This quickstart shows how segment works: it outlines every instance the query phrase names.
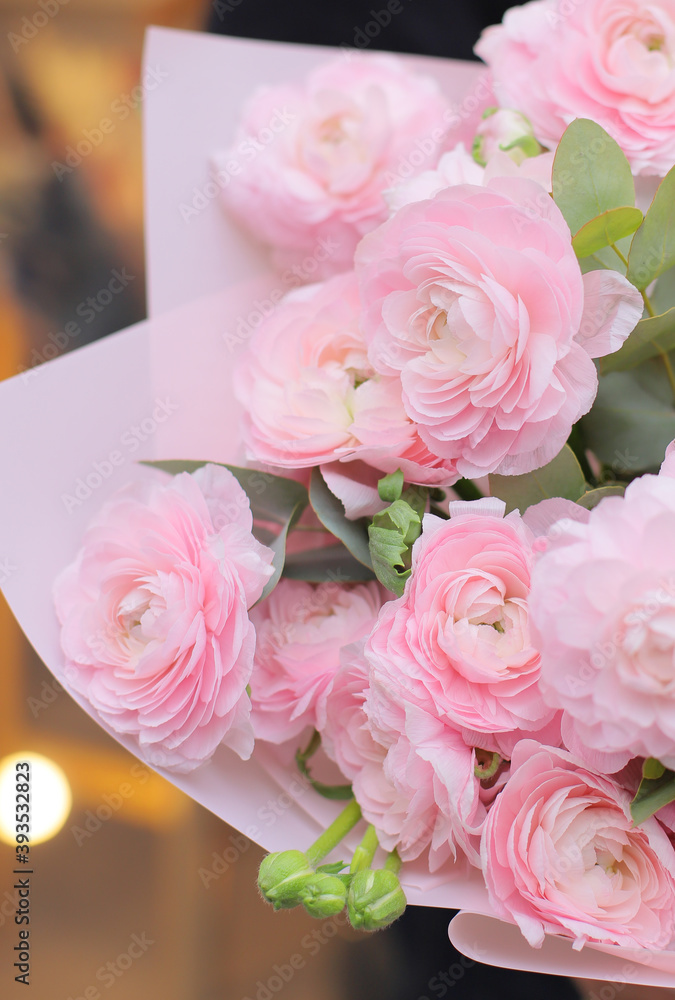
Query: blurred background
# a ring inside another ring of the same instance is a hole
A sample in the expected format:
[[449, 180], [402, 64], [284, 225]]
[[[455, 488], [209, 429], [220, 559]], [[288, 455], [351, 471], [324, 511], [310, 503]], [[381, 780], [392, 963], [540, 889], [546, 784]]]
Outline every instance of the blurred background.
[[[581, 996], [571, 982], [480, 969], [461, 963], [447, 942], [448, 912], [417, 911], [388, 933], [360, 937], [331, 921], [322, 925], [295, 911], [276, 915], [256, 897], [255, 876], [263, 852], [139, 763], [105, 734], [62, 691], [28, 645], [4, 604], [0, 604], [3, 695], [0, 699], [0, 755], [37, 752], [62, 769], [73, 800], [61, 831], [32, 849], [31, 994], [32, 1000], [96, 1000], [111, 993], [115, 1000], [237, 1000], [375, 998], [422, 1000], [447, 996], [511, 1000], [546, 994], [550, 1000]], [[132, 95], [139, 78], [144, 30], [148, 23], [278, 38], [279, 32], [258, 0], [232, 5], [230, 23], [219, 6], [183, 0], [0, 0], [0, 377], [5, 378], [145, 317], [143, 270], [141, 112]], [[13, 850], [0, 843], [0, 997], [24, 995], [14, 979], [17, 892], [13, 887]], [[439, 41], [433, 15], [442, 5], [430, 4], [423, 32], [418, 18], [398, 21], [396, 38], [382, 34], [381, 47], [428, 50], [424, 37]], [[109, 111], [116, 101], [115, 129], [73, 169], [53, 168]], [[350, 35], [319, 37], [298, 6], [286, 18], [279, 3], [267, 6], [292, 40], [350, 41]], [[62, 333], [118, 271], [132, 279], [71, 338]], [[666, 997], [672, 992], [586, 984], [577, 988], [589, 997]], [[445, 54], [467, 56], [480, 28], [474, 3], [466, 25], [464, 48], [446, 49]], [[358, 12], [348, 4], [329, 9], [343, 25], [358, 24]], [[487, 21], [500, 19], [503, 7], [488, 3]], [[52, 808], [58, 812], [57, 777], [51, 776]]]

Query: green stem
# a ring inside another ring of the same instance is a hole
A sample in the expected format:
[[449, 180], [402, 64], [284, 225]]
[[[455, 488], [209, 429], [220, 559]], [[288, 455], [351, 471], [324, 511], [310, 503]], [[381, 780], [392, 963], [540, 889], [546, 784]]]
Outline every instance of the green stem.
[[400, 870], [402, 863], [397, 851], [393, 850], [388, 856], [384, 864], [383, 868], [397, 874]]
[[628, 261], [627, 259], [614, 243], [610, 243], [611, 248], [617, 255], [623, 264], [627, 268], [628, 266]]
[[370, 867], [379, 843], [377, 834], [373, 825], [369, 825], [361, 842], [354, 853], [350, 867], [350, 874], [354, 874], [359, 871]]
[[336, 847], [357, 823], [361, 817], [361, 808], [353, 798], [328, 828], [310, 847], [305, 853], [311, 867], [315, 867], [320, 861]]

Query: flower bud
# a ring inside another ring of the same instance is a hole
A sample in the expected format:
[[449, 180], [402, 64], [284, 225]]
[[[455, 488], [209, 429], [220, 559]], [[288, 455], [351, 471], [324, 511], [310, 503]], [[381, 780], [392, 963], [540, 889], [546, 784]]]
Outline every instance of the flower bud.
[[317, 872], [313, 878], [307, 878], [300, 892], [300, 898], [305, 908], [313, 917], [320, 918], [335, 916], [343, 910], [347, 899], [347, 892], [345, 884], [338, 876]]
[[367, 869], [354, 874], [348, 894], [348, 909], [350, 921], [354, 928], [371, 931], [386, 927], [403, 914], [407, 902], [397, 875], [392, 871], [384, 869], [377, 870]]
[[316, 872], [310, 867], [306, 855], [296, 849], [272, 853], [264, 858], [259, 869], [258, 886], [265, 900], [273, 905], [275, 909], [295, 907], [302, 902], [301, 892], [308, 878], [314, 876]]
[[544, 150], [536, 139], [529, 119], [518, 111], [508, 108], [502, 109], [494, 108], [485, 113], [484, 117], [476, 132], [473, 145], [473, 157], [480, 165], [485, 166], [493, 155], [499, 150], [506, 152], [518, 165], [527, 158], [538, 155]]

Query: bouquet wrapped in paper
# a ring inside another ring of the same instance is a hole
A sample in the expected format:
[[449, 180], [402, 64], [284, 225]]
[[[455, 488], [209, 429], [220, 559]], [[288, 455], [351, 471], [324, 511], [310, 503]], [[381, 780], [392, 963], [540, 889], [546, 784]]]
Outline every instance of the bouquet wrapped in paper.
[[673, 267], [675, 260], [675, 7], [665, 0], [648, 9], [595, 0], [565, 13], [551, 0], [535, 0], [484, 33], [476, 49], [488, 66], [247, 42], [152, 30], [145, 57], [165, 78], [145, 105], [149, 322], [3, 384], [0, 405], [20, 432], [5, 445], [6, 492], [2, 551], [14, 569], [3, 589], [37, 651], [84, 708], [128, 748], [270, 851], [260, 870], [259, 888], [276, 909], [301, 905], [318, 918], [346, 912], [354, 927], [373, 931], [396, 920], [409, 901], [462, 909], [449, 933], [468, 956], [506, 966], [660, 985], [675, 982], [675, 422]]

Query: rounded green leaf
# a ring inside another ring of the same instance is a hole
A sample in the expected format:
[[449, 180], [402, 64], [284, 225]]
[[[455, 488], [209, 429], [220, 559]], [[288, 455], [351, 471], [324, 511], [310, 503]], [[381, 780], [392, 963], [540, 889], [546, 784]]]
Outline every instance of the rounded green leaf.
[[576, 501], [585, 491], [585, 481], [581, 466], [569, 445], [565, 445], [559, 454], [546, 466], [521, 476], [489, 475], [490, 494], [506, 502], [507, 512], [517, 508], [523, 513], [528, 507], [548, 498], [559, 497]]
[[657, 189], [655, 196], [642, 224], [633, 237], [628, 260], [627, 278], [642, 291], [657, 277], [675, 264], [675, 167], [672, 167]]
[[608, 210], [635, 204], [634, 183], [629, 163], [617, 143], [597, 123], [580, 117], [570, 124], [563, 135], [555, 153], [552, 178], [552, 195], [574, 235], [587, 223]]
[[643, 219], [642, 213], [638, 208], [620, 207], [605, 212], [586, 223], [574, 236], [572, 240], [572, 245], [578, 258], [585, 258], [629, 235], [637, 230]]

